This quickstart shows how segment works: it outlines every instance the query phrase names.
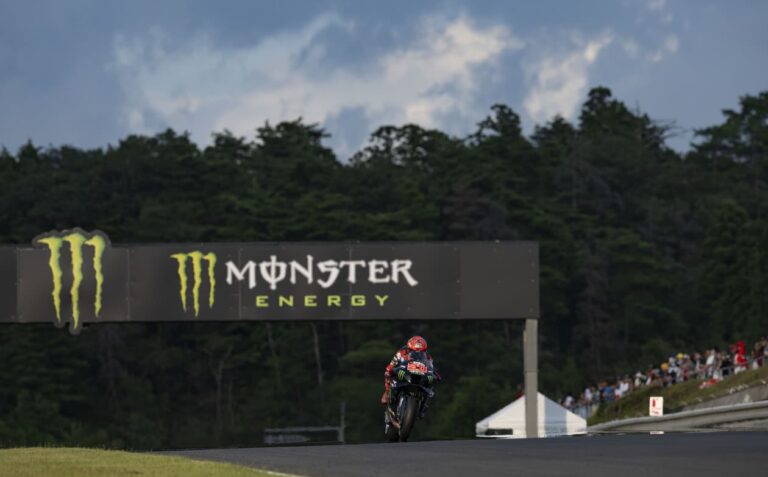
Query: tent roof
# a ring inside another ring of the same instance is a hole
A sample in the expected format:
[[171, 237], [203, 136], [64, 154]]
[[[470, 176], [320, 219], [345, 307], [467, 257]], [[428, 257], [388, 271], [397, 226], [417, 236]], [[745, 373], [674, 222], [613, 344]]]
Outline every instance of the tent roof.
[[[539, 392], [538, 397], [538, 405], [539, 435], [557, 435], [584, 432], [586, 428], [586, 420], [562, 407]], [[476, 423], [476, 434], [485, 436], [487, 431], [492, 430], [504, 431], [508, 430], [507, 434], [525, 436], [525, 398], [521, 397], [498, 411]]]

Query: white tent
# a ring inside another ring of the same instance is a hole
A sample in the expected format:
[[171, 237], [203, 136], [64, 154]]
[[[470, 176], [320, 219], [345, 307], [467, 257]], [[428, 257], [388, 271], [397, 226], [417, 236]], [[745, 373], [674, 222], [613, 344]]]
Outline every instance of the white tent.
[[[545, 437], [580, 434], [586, 433], [587, 425], [585, 419], [569, 411], [540, 393], [538, 393], [538, 432], [540, 437]], [[519, 438], [526, 438], [525, 413], [525, 397], [520, 398], [491, 415], [476, 423], [476, 437]]]

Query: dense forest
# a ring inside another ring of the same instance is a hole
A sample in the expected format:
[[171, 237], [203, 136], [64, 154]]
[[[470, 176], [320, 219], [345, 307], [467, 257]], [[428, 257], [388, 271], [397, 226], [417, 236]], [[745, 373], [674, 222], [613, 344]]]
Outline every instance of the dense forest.
[[[541, 389], [552, 397], [579, 391], [590, 382], [658, 362], [675, 351], [758, 338], [768, 330], [768, 92], [741, 98], [738, 108], [724, 111], [722, 123], [698, 131], [689, 152], [676, 152], [665, 143], [675, 129], [623, 104], [604, 87], [591, 90], [574, 124], [558, 117], [525, 136], [518, 115], [506, 105], [496, 105], [471, 136], [460, 138], [413, 125], [380, 127], [353, 158], [341, 160], [324, 143], [328, 133], [300, 120], [259, 127], [252, 139], [218, 132], [204, 149], [173, 129], [151, 136], [133, 135], [105, 148], [39, 147], [30, 142], [16, 152], [0, 151], [0, 244], [27, 244], [41, 232], [75, 227], [104, 230], [114, 242], [528, 239], [539, 241], [541, 253]], [[336, 424], [341, 400], [347, 405], [347, 439], [353, 442], [382, 440], [382, 370], [396, 349], [414, 332], [424, 335], [444, 378], [428, 419], [416, 427], [417, 439], [472, 436], [475, 422], [514, 398], [522, 383], [521, 323], [501, 321], [286, 322], [122, 324], [89, 325], [76, 337], [51, 325], [1, 326], [0, 334], [0, 445], [84, 445], [134, 449], [261, 445], [264, 427]]]

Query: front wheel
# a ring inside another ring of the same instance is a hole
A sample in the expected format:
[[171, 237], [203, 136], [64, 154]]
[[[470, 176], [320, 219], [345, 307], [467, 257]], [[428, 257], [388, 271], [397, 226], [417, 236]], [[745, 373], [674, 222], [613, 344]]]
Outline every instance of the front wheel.
[[405, 396], [401, 404], [400, 413], [400, 425], [399, 436], [400, 442], [406, 442], [409, 437], [416, 419], [418, 404], [418, 400], [412, 396]]

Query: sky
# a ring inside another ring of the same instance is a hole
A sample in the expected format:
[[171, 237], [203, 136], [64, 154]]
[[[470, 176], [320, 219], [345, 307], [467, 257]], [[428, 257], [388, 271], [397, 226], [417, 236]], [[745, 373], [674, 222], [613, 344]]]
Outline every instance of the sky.
[[462, 136], [470, 135], [495, 103], [508, 104], [520, 115], [527, 134], [558, 115], [575, 122], [589, 88], [607, 85], [618, 99], [660, 121], [676, 126], [669, 146], [686, 151], [696, 129], [721, 122], [723, 109], [737, 109], [739, 97], [768, 89], [768, 2], [757, 0], [625, 0], [453, 1], [435, 0], [382, 2], [329, 0], [299, 1], [227, 1], [0, 0], [0, 146], [13, 151], [29, 140], [40, 146], [104, 147], [132, 134], [155, 134], [167, 128], [188, 132], [201, 147], [211, 143], [212, 133], [227, 131], [251, 139], [260, 125], [299, 118], [322, 126], [331, 136], [326, 141], [343, 161], [364, 146], [369, 135], [379, 126], [412, 123]]

